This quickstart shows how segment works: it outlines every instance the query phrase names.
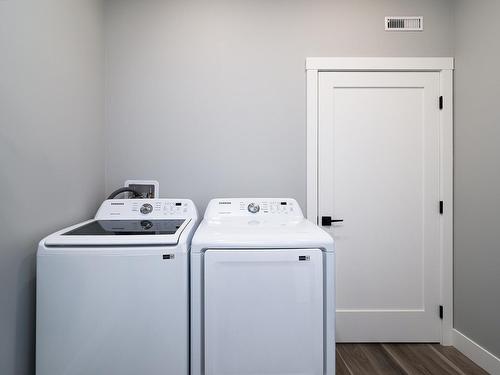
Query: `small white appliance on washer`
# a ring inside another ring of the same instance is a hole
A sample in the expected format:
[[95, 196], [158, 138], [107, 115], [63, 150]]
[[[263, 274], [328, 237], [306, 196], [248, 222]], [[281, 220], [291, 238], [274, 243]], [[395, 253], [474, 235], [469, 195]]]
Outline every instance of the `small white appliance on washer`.
[[94, 219], [56, 232], [40, 242], [37, 257], [36, 375], [119, 375], [156, 374], [189, 375], [189, 246], [199, 218], [193, 201], [181, 199], [116, 199], [104, 201]]
[[191, 375], [279, 375], [331, 375], [335, 373], [334, 243], [329, 235], [304, 217], [298, 203], [292, 199], [215, 199], [210, 202], [203, 220], [193, 238], [191, 250]]

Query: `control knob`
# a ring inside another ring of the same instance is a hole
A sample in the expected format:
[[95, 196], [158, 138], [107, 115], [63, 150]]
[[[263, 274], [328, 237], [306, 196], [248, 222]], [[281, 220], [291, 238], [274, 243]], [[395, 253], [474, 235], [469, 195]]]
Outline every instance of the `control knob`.
[[150, 204], [146, 203], [141, 206], [140, 211], [143, 214], [148, 214], [152, 212], [153, 210], [153, 206]]
[[152, 222], [147, 220], [144, 220], [140, 222], [141, 225], [144, 230], [148, 230], [152, 228], [153, 227], [153, 223]]
[[260, 211], [260, 206], [258, 204], [254, 203], [250, 203], [248, 206], [248, 211], [251, 213], [256, 213]]

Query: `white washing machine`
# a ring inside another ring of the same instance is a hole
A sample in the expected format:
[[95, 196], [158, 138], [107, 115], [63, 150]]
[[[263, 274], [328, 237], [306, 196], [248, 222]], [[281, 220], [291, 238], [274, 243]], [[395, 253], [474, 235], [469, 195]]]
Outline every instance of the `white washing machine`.
[[333, 375], [335, 370], [334, 244], [331, 237], [316, 225], [305, 219], [297, 202], [292, 199], [215, 199], [210, 202], [203, 220], [194, 236], [191, 251], [191, 375], [288, 375], [292, 374], [311, 375]]
[[86, 375], [189, 374], [189, 252], [190, 242], [198, 221], [197, 211], [192, 201], [179, 199], [117, 199], [104, 201], [94, 219], [62, 230], [41, 240], [37, 255], [37, 282], [36, 375]]

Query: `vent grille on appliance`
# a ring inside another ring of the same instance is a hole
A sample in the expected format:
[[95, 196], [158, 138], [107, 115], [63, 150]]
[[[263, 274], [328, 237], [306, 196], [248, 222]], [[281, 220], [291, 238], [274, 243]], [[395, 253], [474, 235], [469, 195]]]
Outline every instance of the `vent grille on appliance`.
[[385, 17], [385, 31], [423, 31], [423, 17]]

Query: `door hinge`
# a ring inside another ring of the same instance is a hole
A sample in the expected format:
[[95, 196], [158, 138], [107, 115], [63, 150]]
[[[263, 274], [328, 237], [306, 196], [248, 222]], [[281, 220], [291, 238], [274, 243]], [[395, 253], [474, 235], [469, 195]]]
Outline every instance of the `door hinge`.
[[444, 212], [444, 203], [445, 202], [441, 201], [439, 203], [439, 213], [442, 215]]
[[440, 305], [439, 308], [439, 316], [441, 320], [443, 319], [444, 315], [444, 309], [443, 305]]
[[444, 107], [444, 100], [443, 96], [440, 96], [439, 99], [439, 108], [441, 111]]

